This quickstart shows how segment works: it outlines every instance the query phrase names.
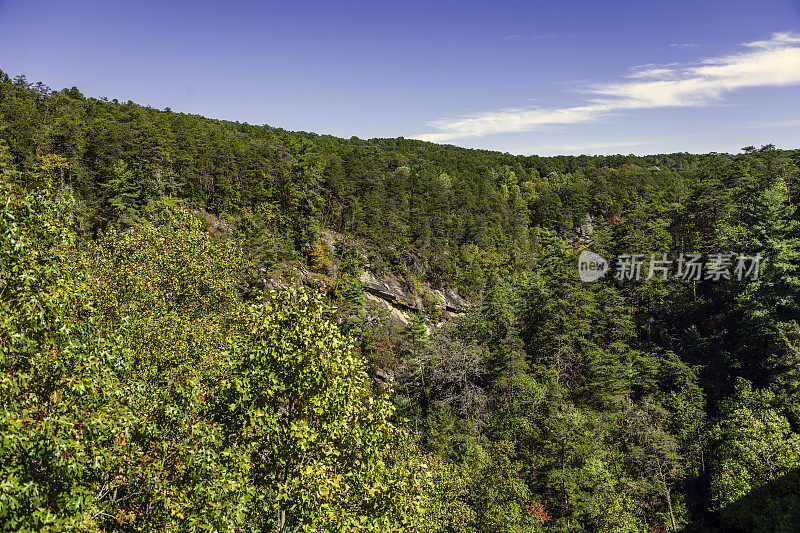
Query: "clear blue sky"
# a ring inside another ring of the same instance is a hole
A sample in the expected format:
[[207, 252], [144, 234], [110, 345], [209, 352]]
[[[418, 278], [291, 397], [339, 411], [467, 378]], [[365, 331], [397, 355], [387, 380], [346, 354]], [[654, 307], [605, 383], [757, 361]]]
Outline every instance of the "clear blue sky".
[[58, 1], [0, 0], [0, 70], [59, 88], [78, 86], [84, 93], [219, 118], [350, 137], [410, 137], [524, 154], [629, 153], [736, 151], [744, 145], [774, 143], [780, 147], [800, 147], [800, 0], [585, 1], [455, 2], [366, 2], [124, 1]]

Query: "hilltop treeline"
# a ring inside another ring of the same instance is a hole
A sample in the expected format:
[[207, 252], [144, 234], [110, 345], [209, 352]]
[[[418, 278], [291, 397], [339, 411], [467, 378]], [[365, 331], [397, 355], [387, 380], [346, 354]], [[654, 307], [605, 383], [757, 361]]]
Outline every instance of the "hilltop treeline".
[[[0, 334], [2, 419], [0, 517], [3, 530], [242, 531], [346, 530], [476, 532], [572, 531], [789, 530], [800, 522], [800, 385], [798, 151], [748, 147], [740, 154], [568, 157], [526, 157], [401, 139], [350, 140], [223, 121], [83, 96], [76, 88], [58, 91], [0, 73], [0, 232]], [[647, 278], [651, 252], [676, 263], [680, 253], [760, 255], [759, 277], [718, 276]], [[366, 269], [379, 276], [395, 276], [422, 295], [426, 309], [401, 328], [366, 298], [358, 276]], [[640, 280], [607, 276], [592, 284], [578, 279], [577, 256], [587, 246], [607, 258], [642, 253], [644, 261]], [[471, 311], [430, 330], [426, 325], [449, 317], [423, 287], [455, 288], [474, 303]], [[307, 285], [276, 293], [268, 289], [275, 275], [287, 282], [299, 268]], [[573, 229], [591, 219], [591, 243]]]
[[[442, 285], [456, 285], [474, 294], [485, 286], [487, 274], [499, 265], [504, 273], [528, 267], [531, 254], [530, 227], [534, 225], [569, 231], [589, 212], [611, 215], [625, 208], [637, 195], [669, 186], [699, 158], [686, 153], [642, 158], [630, 156], [586, 157], [522, 157], [402, 139], [346, 140], [333, 137], [216, 120], [102, 99], [86, 98], [75, 88], [59, 91], [1, 74], [0, 115], [3, 121], [0, 137], [8, 145], [14, 166], [23, 172], [24, 186], [51, 185], [78, 197], [83, 232], [93, 236], [111, 226], [125, 227], [133, 223], [149, 201], [162, 197], [181, 199], [189, 207], [214, 213], [250, 233], [261, 262], [268, 264], [294, 259], [309, 261], [322, 227], [365, 239], [376, 272], [410, 275]], [[645, 170], [655, 164], [663, 168], [660, 174]]]

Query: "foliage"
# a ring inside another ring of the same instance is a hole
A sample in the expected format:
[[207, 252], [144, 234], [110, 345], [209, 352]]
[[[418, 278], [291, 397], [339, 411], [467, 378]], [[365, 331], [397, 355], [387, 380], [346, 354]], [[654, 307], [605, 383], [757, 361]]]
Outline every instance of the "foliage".
[[0, 380], [0, 429], [2, 436], [0, 447], [0, 529], [7, 531], [38, 531], [91, 530], [106, 510], [104, 488], [115, 476], [113, 465], [126, 440], [132, 414], [126, 403], [121, 378], [128, 368], [119, 350], [119, 330], [101, 324], [89, 286], [86, 266], [76, 252], [74, 235], [68, 222], [69, 201], [49, 192], [24, 193], [16, 186], [0, 181], [0, 365], [2, 373]]
[[415, 465], [400, 444], [406, 436], [388, 421], [393, 409], [385, 393], [373, 397], [366, 373], [350, 339], [343, 337], [330, 318], [331, 312], [320, 299], [303, 292], [290, 291], [276, 296], [271, 304], [251, 307], [238, 316], [236, 332], [230, 346], [225, 376], [221, 378], [212, 414], [223, 428], [223, 441], [246, 477], [248, 507], [246, 521], [252, 530], [265, 531], [301, 530], [318, 531], [396, 531], [412, 525], [418, 512], [420, 492], [426, 479], [423, 465]]
[[[84, 96], [75, 88], [57, 91], [0, 73], [0, 350], [1, 354], [0, 530], [175, 531], [564, 531], [791, 530], [797, 522], [800, 416], [800, 225], [797, 204], [799, 151], [749, 147], [741, 154], [563, 157], [518, 156], [403, 139], [346, 139], [210, 119]], [[758, 253], [763, 259], [758, 279], [646, 279], [649, 254]], [[642, 254], [646, 261], [639, 282], [606, 276], [594, 283], [580, 282], [574, 265], [586, 247], [601, 255]], [[365, 273], [411, 286], [419, 304], [388, 307], [366, 294]], [[444, 308], [433, 290], [456, 291], [471, 302], [470, 310]], [[273, 295], [273, 287], [296, 287]]]

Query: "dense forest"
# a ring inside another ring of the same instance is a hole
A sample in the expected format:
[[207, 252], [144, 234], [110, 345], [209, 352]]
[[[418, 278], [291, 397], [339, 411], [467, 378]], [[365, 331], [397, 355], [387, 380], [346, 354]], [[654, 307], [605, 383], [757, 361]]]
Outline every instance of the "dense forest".
[[[800, 527], [800, 277], [799, 151], [750, 146], [732, 154], [547, 157], [513, 155], [405, 139], [348, 139], [217, 120], [82, 95], [76, 87], [59, 91], [0, 74], [0, 531], [271, 531], [558, 532], [797, 531]], [[705, 276], [652, 275], [651, 253], [675, 263], [686, 254], [760, 257], [759, 273]], [[399, 282], [425, 304], [401, 325], [365, 295], [364, 273]], [[642, 277], [606, 275], [592, 284], [578, 278], [578, 256], [587, 249], [609, 259], [642, 254]], [[466, 312], [448, 312], [432, 294], [435, 289], [455, 291], [470, 303]]]

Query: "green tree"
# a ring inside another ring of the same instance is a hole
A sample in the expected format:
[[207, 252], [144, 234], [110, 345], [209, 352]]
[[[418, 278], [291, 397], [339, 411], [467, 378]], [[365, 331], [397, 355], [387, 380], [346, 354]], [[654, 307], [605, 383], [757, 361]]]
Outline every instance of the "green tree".
[[26, 194], [17, 187], [0, 180], [0, 370], [0, 478], [0, 531], [96, 531], [108, 511], [107, 484], [114, 481], [113, 466], [122, 453], [132, 415], [126, 404], [120, 377], [129, 369], [118, 345], [119, 330], [101, 325], [91, 292], [88, 270], [75, 248], [75, 235], [63, 215], [71, 209], [68, 199], [43, 191]]
[[248, 508], [246, 522], [256, 531], [326, 530], [347, 531], [393, 531], [411, 527], [420, 511], [422, 483], [425, 479], [423, 466], [411, 463], [403, 446], [404, 433], [389, 422], [393, 409], [385, 393], [375, 397], [352, 340], [341, 334], [332, 319], [332, 312], [317, 295], [292, 290], [276, 295], [271, 304], [248, 307], [236, 318], [239, 326], [229, 348], [227, 370], [220, 383], [220, 391], [212, 415], [223, 425], [226, 445], [246, 476]]
[[766, 510], [738, 506], [735, 513], [727, 513], [725, 508], [746, 496], [756, 488], [800, 467], [800, 436], [792, 430], [787, 419], [779, 414], [773, 406], [775, 399], [774, 394], [766, 390], [754, 390], [749, 382], [741, 378], [737, 381], [735, 392], [730, 399], [723, 402], [719, 420], [712, 429], [712, 460], [711, 491], [715, 504], [720, 511], [724, 522], [741, 527], [738, 521], [749, 514], [747, 520], [756, 523], [755, 517]]

